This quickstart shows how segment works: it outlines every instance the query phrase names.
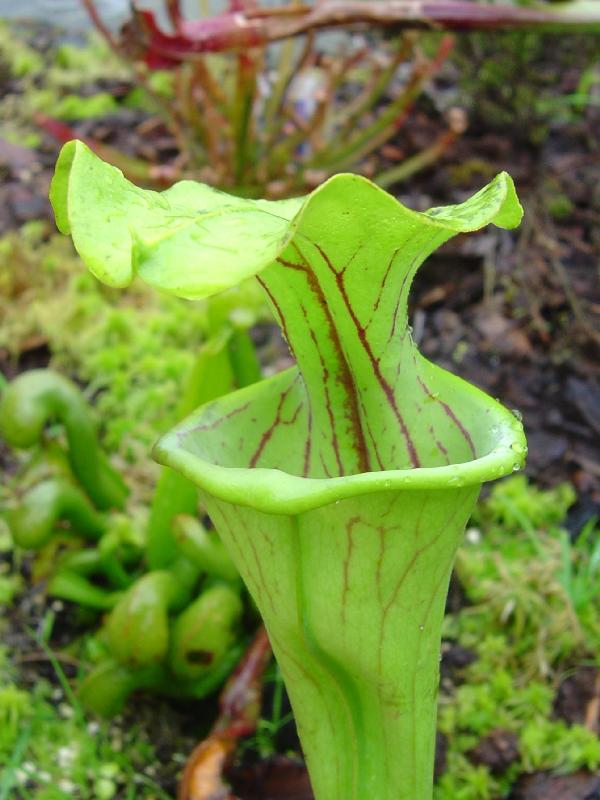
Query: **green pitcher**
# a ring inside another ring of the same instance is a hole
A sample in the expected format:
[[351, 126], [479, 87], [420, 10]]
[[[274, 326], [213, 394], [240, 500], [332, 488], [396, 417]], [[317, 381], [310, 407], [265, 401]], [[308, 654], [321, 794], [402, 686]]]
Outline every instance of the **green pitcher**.
[[154, 457], [198, 483], [202, 499], [261, 612], [288, 689], [317, 800], [428, 800], [432, 797], [436, 707], [442, 617], [454, 556], [482, 483], [520, 469], [527, 451], [521, 423], [512, 413], [468, 383], [428, 362], [417, 350], [407, 323], [407, 297], [414, 274], [429, 254], [455, 234], [476, 230], [491, 222], [506, 228], [517, 226], [522, 214], [511, 179], [503, 173], [464, 204], [417, 214], [365, 179], [354, 175], [336, 175], [305, 198], [274, 202], [243, 200], [186, 180], [159, 194], [134, 187], [116, 169], [100, 162], [82, 143], [71, 142], [61, 153], [51, 195], [60, 229], [71, 234], [81, 256], [97, 277], [114, 286], [127, 286], [136, 275], [157, 288], [185, 297], [205, 297], [255, 274], [263, 287], [298, 366], [203, 406], [157, 444]]

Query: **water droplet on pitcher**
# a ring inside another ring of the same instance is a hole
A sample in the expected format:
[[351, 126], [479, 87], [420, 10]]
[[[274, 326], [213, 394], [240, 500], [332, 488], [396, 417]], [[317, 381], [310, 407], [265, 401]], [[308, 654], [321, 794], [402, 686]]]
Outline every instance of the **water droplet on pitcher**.
[[419, 628], [420, 631], [424, 631], [424, 625], [420, 625]]
[[521, 469], [521, 465], [518, 463], [514, 463], [512, 467], [512, 471], [515, 472], [519, 471]]
[[517, 409], [511, 409], [511, 412], [516, 419], [520, 422], [522, 422], [523, 418], [523, 414]]
[[385, 480], [383, 484], [384, 488], [390, 488], [392, 484], [391, 480]]
[[476, 545], [480, 543], [481, 539], [481, 532], [478, 528], [471, 527], [466, 530], [465, 534], [465, 538], [468, 543]]

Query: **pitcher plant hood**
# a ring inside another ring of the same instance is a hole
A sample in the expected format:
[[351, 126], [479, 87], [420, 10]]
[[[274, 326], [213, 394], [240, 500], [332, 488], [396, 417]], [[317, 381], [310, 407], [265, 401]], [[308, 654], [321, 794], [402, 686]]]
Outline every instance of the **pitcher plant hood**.
[[193, 181], [182, 181], [161, 193], [142, 189], [128, 182], [119, 170], [102, 162], [80, 141], [64, 146], [50, 193], [60, 231], [70, 234], [88, 268], [110, 286], [127, 287], [136, 276], [158, 289], [185, 298], [203, 298], [255, 275], [262, 285], [298, 366], [200, 408], [154, 447], [157, 460], [179, 470], [215, 497], [265, 512], [294, 514], [355, 495], [381, 490], [445, 488], [475, 486], [519, 469], [527, 451], [521, 423], [511, 412], [473, 386], [424, 359], [413, 342], [407, 316], [407, 299], [413, 276], [430, 253], [457, 234], [475, 231], [490, 223], [507, 229], [519, 225], [522, 213], [511, 178], [504, 172], [464, 203], [416, 213], [365, 178], [349, 174], [337, 174], [306, 197], [282, 201], [248, 200], [228, 195]]

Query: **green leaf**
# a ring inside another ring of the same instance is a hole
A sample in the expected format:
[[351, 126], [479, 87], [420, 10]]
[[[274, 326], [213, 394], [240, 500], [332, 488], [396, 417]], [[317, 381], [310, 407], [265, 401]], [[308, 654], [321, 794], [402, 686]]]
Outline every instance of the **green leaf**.
[[[412, 212], [368, 180], [354, 175], [336, 175], [304, 199], [279, 203], [239, 200], [184, 182], [159, 195], [134, 189], [113, 169], [101, 166], [81, 144], [71, 146], [70, 168], [60, 167], [53, 200], [62, 229], [70, 228], [77, 248], [90, 268], [114, 283], [128, 283], [135, 273], [158, 288], [188, 297], [207, 294], [255, 274], [265, 290], [298, 366], [205, 405], [161, 439], [155, 450], [157, 459], [195, 481], [211, 517], [262, 614], [290, 694], [317, 800], [431, 800], [440, 634], [447, 586], [456, 549], [482, 483], [520, 468], [526, 451], [521, 422], [496, 401], [421, 357], [410, 335], [406, 301], [414, 275], [430, 253], [457, 233], [477, 230], [490, 222], [508, 228], [519, 224], [522, 212], [510, 177], [503, 173], [466, 203], [423, 213]], [[85, 175], [97, 170], [93, 186]]]
[[[289, 221], [301, 201], [283, 201], [272, 203], [234, 198], [209, 187], [185, 180], [161, 193], [140, 189], [125, 179], [120, 170], [103, 162], [82, 142], [72, 140], [62, 148], [49, 194], [61, 233], [71, 233], [76, 249], [93, 274], [108, 285], [121, 288], [129, 285], [136, 273], [152, 286], [188, 298], [204, 297], [234, 285], [254, 274], [277, 255], [288, 235]], [[240, 253], [246, 254], [241, 262]]]

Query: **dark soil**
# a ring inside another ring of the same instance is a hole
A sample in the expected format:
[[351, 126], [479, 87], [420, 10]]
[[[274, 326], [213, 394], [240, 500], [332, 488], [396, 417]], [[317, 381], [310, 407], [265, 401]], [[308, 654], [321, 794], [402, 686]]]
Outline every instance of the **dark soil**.
[[[233, 792], [246, 800], [313, 800], [306, 771], [301, 762], [278, 756], [274, 758], [240, 770], [231, 776]], [[600, 777], [582, 771], [568, 776], [553, 776], [546, 773], [524, 776], [518, 781], [510, 800], [600, 800]]]
[[[248, 760], [230, 769], [227, 776], [235, 796], [245, 800], [313, 800], [313, 795], [305, 766], [301, 760], [279, 755], [263, 760]], [[436, 751], [435, 774], [440, 775], [445, 770], [446, 744], [445, 737], [438, 733]]]
[[467, 755], [473, 764], [487, 766], [492, 774], [497, 775], [501, 774], [519, 758], [518, 739], [516, 733], [500, 729], [496, 729], [480, 740], [477, 744]]
[[245, 800], [302, 800], [314, 800], [305, 766], [301, 761], [282, 756], [276, 757], [246, 766], [241, 766], [230, 773], [229, 778], [234, 793]]
[[524, 776], [519, 779], [509, 800], [600, 800], [600, 776], [591, 774], [585, 771], [581, 771], [570, 775], [558, 776], [545, 773]]
[[562, 719], [572, 724], [581, 724], [600, 734], [600, 674], [596, 668], [591, 666], [582, 666], [575, 670], [564, 679], [560, 685], [554, 703], [554, 713], [557, 718]]

